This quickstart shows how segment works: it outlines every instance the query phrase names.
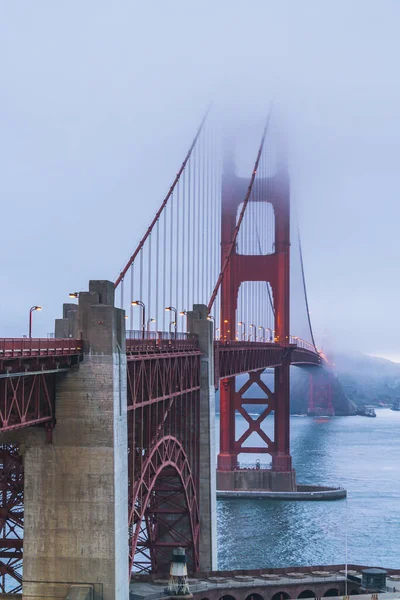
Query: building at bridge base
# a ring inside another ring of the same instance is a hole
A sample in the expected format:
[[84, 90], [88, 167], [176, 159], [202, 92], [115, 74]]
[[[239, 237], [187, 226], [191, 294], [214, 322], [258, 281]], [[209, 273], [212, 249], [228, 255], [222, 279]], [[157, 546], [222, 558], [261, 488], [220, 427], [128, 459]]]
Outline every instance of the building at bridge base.
[[58, 380], [56, 423], [51, 444], [46, 443], [44, 430], [24, 430], [25, 512], [23, 581], [23, 597], [31, 600], [65, 598], [71, 585], [80, 584], [93, 585], [96, 600], [113, 600], [117, 598], [128, 598], [128, 509], [127, 424], [125, 322], [123, 311], [114, 308], [114, 285], [106, 281], [90, 281], [89, 292], [80, 293], [77, 325], [79, 337], [85, 340], [83, 361], [78, 369], [71, 370], [66, 377]]

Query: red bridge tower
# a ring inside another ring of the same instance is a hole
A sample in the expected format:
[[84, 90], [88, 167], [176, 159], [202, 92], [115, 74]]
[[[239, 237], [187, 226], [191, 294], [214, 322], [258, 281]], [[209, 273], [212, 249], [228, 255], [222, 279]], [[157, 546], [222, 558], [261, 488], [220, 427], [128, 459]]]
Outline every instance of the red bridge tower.
[[[274, 301], [275, 323], [275, 341], [283, 346], [281, 365], [275, 367], [274, 388], [273, 393], [261, 379], [262, 369], [249, 374], [250, 380], [237, 392], [234, 377], [222, 380], [220, 388], [220, 451], [218, 457], [218, 489], [235, 489], [239, 480], [245, 473], [238, 468], [238, 453], [269, 453], [272, 457], [272, 469], [257, 474], [258, 480], [254, 487], [268, 489], [291, 490], [295, 488], [295, 479], [290, 452], [289, 415], [290, 396], [289, 375], [290, 351], [290, 194], [288, 173], [282, 165], [273, 177], [259, 179], [259, 192], [254, 199], [250, 196], [250, 202], [263, 202], [272, 204], [275, 218], [275, 240], [273, 253], [262, 255], [239, 254], [236, 248], [232, 251], [221, 287], [221, 342], [234, 341], [237, 322], [238, 293], [241, 284], [249, 281], [266, 282], [270, 284]], [[225, 162], [222, 180], [222, 217], [221, 260], [223, 264], [230, 248], [237, 222], [238, 209], [246, 195], [248, 181], [236, 175], [232, 160]], [[248, 422], [248, 430], [236, 441], [235, 414], [237, 410]], [[258, 384], [268, 399], [243, 399], [243, 395], [253, 383]], [[267, 404], [261, 415], [255, 421], [249, 416], [243, 404]], [[262, 422], [274, 410], [274, 441], [261, 429]], [[242, 445], [254, 431], [265, 443], [260, 447], [255, 448]], [[247, 477], [252, 477], [251, 471], [246, 469]], [[249, 488], [253, 486], [249, 479]]]

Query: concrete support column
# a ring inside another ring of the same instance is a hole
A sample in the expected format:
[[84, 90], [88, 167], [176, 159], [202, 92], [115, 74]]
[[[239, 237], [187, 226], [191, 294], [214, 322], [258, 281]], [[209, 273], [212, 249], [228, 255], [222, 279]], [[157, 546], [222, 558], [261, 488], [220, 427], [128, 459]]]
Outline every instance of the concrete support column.
[[31, 600], [65, 598], [71, 584], [93, 584], [96, 600], [125, 600], [129, 597], [128, 580], [128, 517], [127, 424], [125, 322], [123, 311], [114, 307], [114, 287], [111, 281], [90, 281], [89, 292], [80, 292], [77, 324], [78, 334], [84, 341], [84, 356], [79, 368], [72, 370], [58, 382], [56, 393], [56, 422], [52, 444], [46, 444], [44, 433], [38, 430], [34, 436], [27, 436], [24, 451], [25, 485], [25, 508], [23, 597]]
[[194, 305], [193, 311], [188, 312], [187, 325], [189, 332], [197, 334], [201, 353], [200, 390], [200, 436], [199, 465], [200, 480], [199, 501], [200, 525], [200, 546], [199, 550], [200, 562], [200, 571], [217, 570], [216, 502], [216, 458], [215, 435], [215, 405], [213, 323], [207, 319], [208, 314], [206, 305]]
[[77, 334], [77, 325], [78, 305], [71, 303], [63, 303], [63, 318], [59, 319], [55, 319], [55, 338], [75, 338]]

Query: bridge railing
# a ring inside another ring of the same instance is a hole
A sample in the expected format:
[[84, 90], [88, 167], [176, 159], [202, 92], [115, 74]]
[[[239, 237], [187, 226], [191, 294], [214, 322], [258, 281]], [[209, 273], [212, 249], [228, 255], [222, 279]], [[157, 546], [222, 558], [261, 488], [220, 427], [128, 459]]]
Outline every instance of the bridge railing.
[[291, 344], [293, 344], [300, 348], [316, 353], [316, 349], [314, 345], [298, 337], [294, 336], [290, 336], [289, 340]]
[[82, 354], [82, 340], [70, 338], [0, 338], [0, 359], [14, 358], [34, 356], [74, 355]]
[[192, 350], [198, 350], [198, 339], [196, 335], [187, 333], [175, 332], [150, 331], [134, 330], [127, 330], [126, 335], [126, 350], [128, 354], [153, 353]]

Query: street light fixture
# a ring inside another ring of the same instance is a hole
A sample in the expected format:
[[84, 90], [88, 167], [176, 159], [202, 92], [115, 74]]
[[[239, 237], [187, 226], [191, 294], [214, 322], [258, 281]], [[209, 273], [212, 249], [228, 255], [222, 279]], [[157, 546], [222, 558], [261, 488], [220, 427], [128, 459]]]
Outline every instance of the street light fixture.
[[133, 306], [140, 306], [142, 309], [142, 339], [146, 338], [145, 337], [145, 326], [146, 322], [145, 317], [145, 305], [142, 301], [138, 300], [136, 301], [132, 301], [131, 304]]
[[29, 338], [32, 338], [32, 314], [34, 311], [38, 311], [42, 310], [42, 307], [37, 305], [30, 307], [29, 316]]
[[214, 316], [209, 314], [206, 319], [213, 322], [213, 337], [215, 340], [216, 334], [216, 325], [215, 318]]
[[261, 326], [259, 326], [258, 329], [262, 331], [262, 342], [265, 342], [265, 327]]
[[[188, 317], [187, 316], [188, 311], [187, 310], [183, 310], [179, 312], [179, 315], [184, 317], [184, 316]], [[188, 328], [187, 321], [187, 317], [186, 319], [186, 329], [185, 327], [186, 333]]]
[[239, 320], [238, 325], [243, 327], [242, 340], [245, 340], [246, 338], [246, 323], [241, 321], [240, 322]]
[[[255, 332], [253, 332], [249, 335], [249, 339], [248, 341], [252, 340], [251, 339], [251, 336], [254, 335], [254, 339], [256, 340], [256, 337]], [[254, 324], [250, 324], [249, 327], [253, 329], [256, 327]]]
[[174, 326], [174, 335], [176, 340], [177, 330], [177, 309], [171, 306], [168, 307], [166, 307], [165, 310], [167, 312], [173, 312], [175, 316], [175, 320], [169, 324], [171, 329], [171, 324], [175, 325]]
[[[156, 321], [157, 320], [153, 318], [149, 318], [147, 321], [147, 334], [149, 334], [150, 333], [151, 323], [155, 323]], [[148, 336], [149, 338], [149, 335]]]

